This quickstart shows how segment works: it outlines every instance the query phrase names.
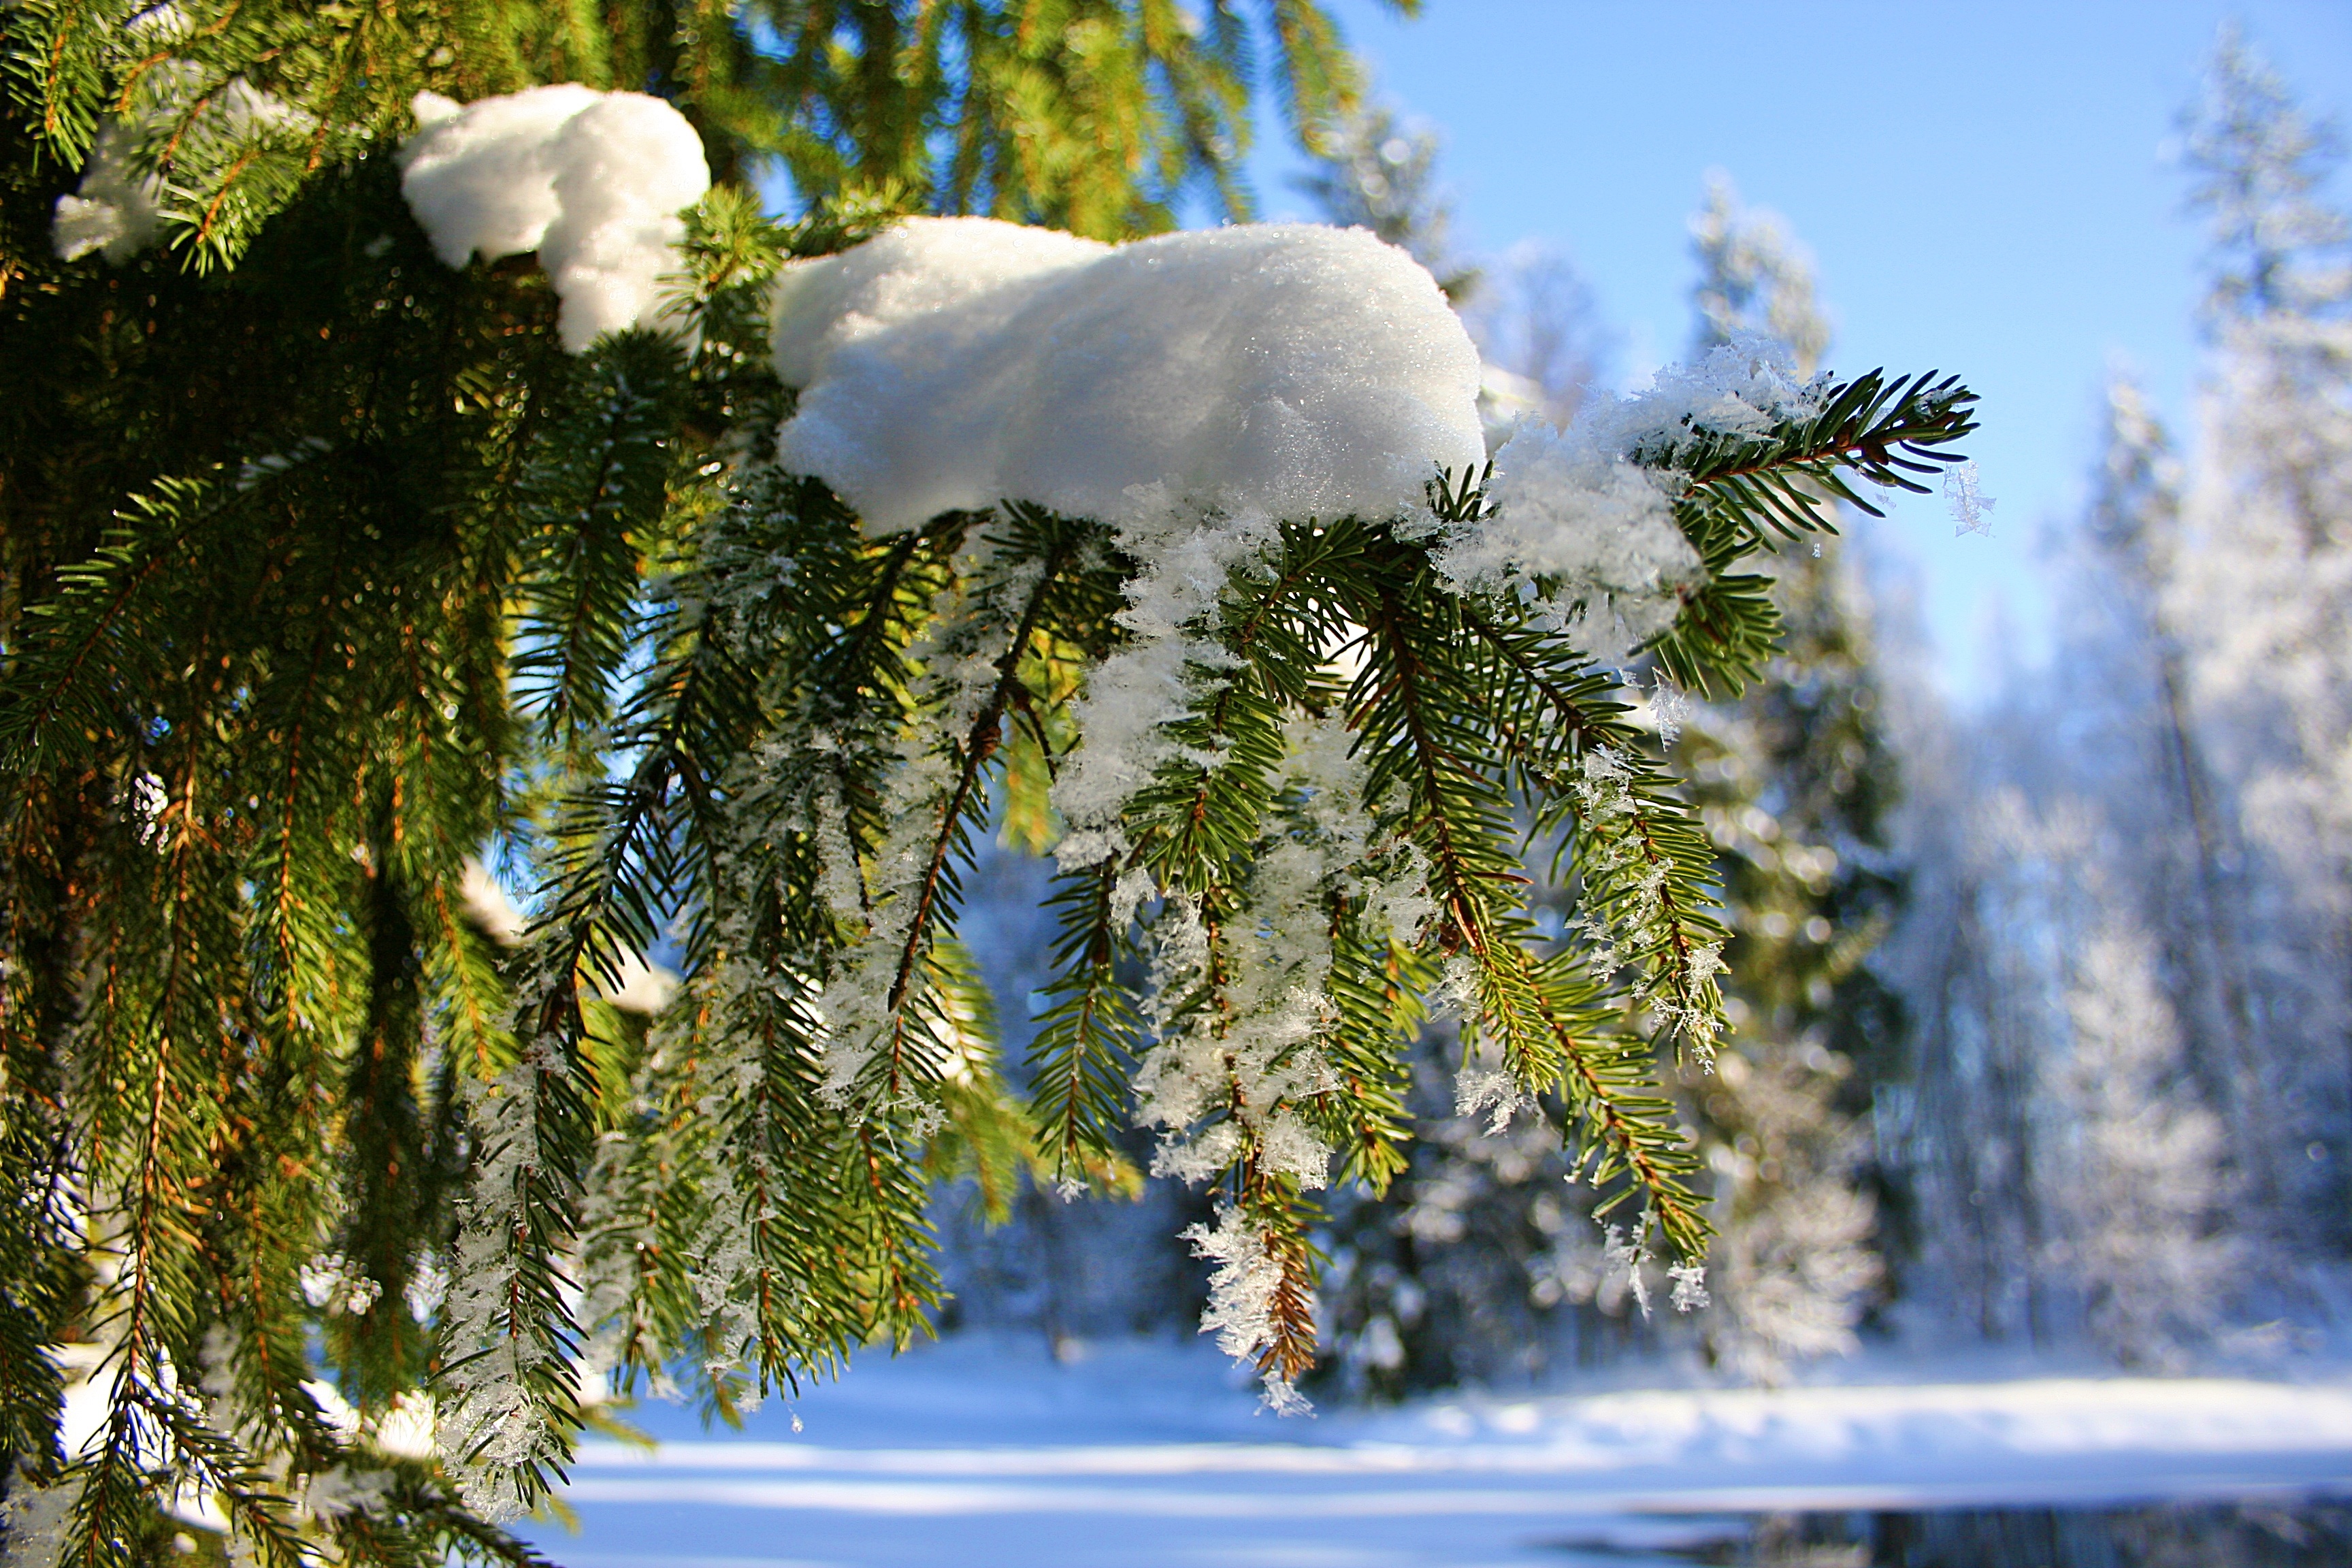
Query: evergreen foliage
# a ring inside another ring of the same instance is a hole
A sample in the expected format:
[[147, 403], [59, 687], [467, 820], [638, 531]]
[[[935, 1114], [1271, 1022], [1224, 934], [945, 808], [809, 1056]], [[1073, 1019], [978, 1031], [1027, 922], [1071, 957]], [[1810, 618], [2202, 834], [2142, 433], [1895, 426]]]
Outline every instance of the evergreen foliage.
[[[1901, 884], [1886, 844], [1896, 764], [1881, 718], [1869, 637], [1831, 533], [1833, 491], [1783, 474], [1762, 512], [1812, 539], [1772, 554], [1769, 592], [1787, 621], [1757, 679], [1739, 696], [1694, 703], [1671, 678], [1654, 674], [1639, 742], [1674, 763], [1646, 784], [1664, 811], [1690, 803], [1701, 829], [1679, 846], [1692, 879], [1715, 879], [1703, 941], [1721, 943], [1727, 1035], [1705, 1058], [1660, 1064], [1705, 1163], [1715, 1231], [1706, 1277], [1713, 1309], [1692, 1321], [1707, 1356], [1744, 1377], [1776, 1378], [1792, 1359], [1844, 1348], [1880, 1268], [1868, 1246], [1874, 1221], [1853, 1116], [1903, 1064], [1901, 1005], [1868, 961], [1900, 907]], [[1443, 1113], [1442, 1063], [1425, 1062], [1423, 1104], [1433, 1122], [1394, 1199], [1342, 1215], [1337, 1304], [1345, 1380], [1376, 1393], [1532, 1373], [1554, 1352], [1591, 1363], [1653, 1337], [1624, 1316], [1649, 1304], [1641, 1238], [1593, 1226], [1591, 1190], [1558, 1186], [1563, 1169], [1520, 1129]], [[1807, 373], [1829, 342], [1807, 264], [1771, 216], [1748, 213], [1719, 178], [1693, 222], [1699, 353], [1746, 336], [1780, 342]], [[1531, 896], [1550, 930], [1585, 933], [1594, 906], [1579, 858]], [[1539, 816], [1534, 830], [1586, 843], [1590, 829]]]
[[[1861, 1141], [1852, 1119], [1902, 1067], [1906, 1044], [1901, 1005], [1870, 959], [1901, 911], [1904, 879], [1889, 845], [1890, 816], [1900, 788], [1895, 753], [1885, 728], [1867, 616], [1834, 537], [1780, 553], [1773, 588], [1788, 627], [1764, 679], [1735, 703], [1699, 705], [1685, 722], [1677, 754], [1717, 850], [1732, 938], [1724, 953], [1735, 1028], [1710, 1079], [1684, 1075], [1683, 1089], [1714, 1174], [1718, 1240], [1709, 1278], [1716, 1308], [1701, 1326], [1708, 1357], [1748, 1377], [1778, 1379], [1791, 1361], [1846, 1350], [1882, 1267], [1872, 1248], [1878, 1192], [1864, 1189]], [[1808, 369], [1828, 351], [1832, 331], [1815, 296], [1810, 263], [1774, 215], [1743, 209], [1727, 180], [1715, 178], [1691, 228], [1702, 276], [1694, 292], [1702, 347], [1752, 331], [1778, 339]], [[1824, 486], [1803, 503], [1833, 519], [1835, 492]]]
[[[1003, 1087], [986, 1000], [955, 940], [966, 871], [994, 801], [1049, 837], [1048, 781], [1080, 745], [1087, 678], [1135, 637], [1117, 618], [1139, 565], [1106, 526], [1012, 503], [870, 539], [835, 496], [769, 456], [791, 395], [766, 368], [761, 287], [786, 258], [839, 248], [905, 209], [986, 210], [1111, 235], [1160, 225], [1194, 179], [1235, 209], [1247, 29], [1223, 5], [1194, 33], [1171, 4], [554, 8], [385, 5], [359, 11], [59, 0], [6, 11], [0, 365], [0, 963], [7, 1231], [0, 1253], [0, 1437], [12, 1462], [11, 1531], [79, 1564], [137, 1561], [161, 1502], [204, 1500], [265, 1561], [530, 1559], [491, 1522], [542, 1503], [595, 1407], [585, 1383], [688, 1393], [720, 1415], [923, 1331], [940, 1298], [923, 1205], [943, 1166], [1114, 1182], [1135, 1079], [1193, 1173], [1218, 1182], [1219, 1325], [1280, 1396], [1315, 1357], [1312, 1143], [1376, 1190], [1402, 1163], [1401, 1051], [1432, 1005], [1451, 1010], [1482, 1095], [1541, 1105], [1591, 1183], [1685, 1258], [1707, 1234], [1656, 1053], [1705, 1049], [1718, 1023], [1711, 851], [1619, 693], [1544, 595], [1463, 596], [1433, 564], [1445, 533], [1482, 516], [1480, 475], [1433, 476], [1431, 519], [1285, 519], [1187, 625], [1186, 705], [1113, 845], [1064, 858], [1059, 969], [1024, 1107]], [[527, 67], [667, 93], [696, 119], [723, 180], [689, 216], [679, 339], [631, 331], [564, 356], [547, 279], [525, 260], [443, 268], [402, 205], [390, 154], [419, 89], [468, 98], [527, 84]], [[1735, 691], [1768, 658], [1780, 622], [1744, 558], [1818, 517], [1789, 499], [1853, 474], [1916, 489], [1972, 426], [1956, 382], [1872, 375], [1819, 390], [1817, 412], [1730, 434], [1692, 426], [1630, 459], [1676, 478], [1676, 517], [1707, 566], [1659, 656], [1693, 684]], [[57, 260], [50, 216], [109, 125], [159, 186], [165, 249]], [[1267, 6], [1295, 121], [1314, 136], [1350, 93], [1349, 68], [1318, 7]], [[1524, 909], [1520, 813], [1565, 836], [1604, 940], [1548, 941]], [[99, 1434], [65, 1450], [58, 1342], [100, 1346]], [[520, 942], [467, 884], [488, 855], [537, 884]], [[680, 995], [648, 1023], [613, 1001], [651, 952], [682, 971]], [[762, 217], [741, 179], [773, 156], [810, 205], [790, 225]], [[431, 1390], [437, 1458], [394, 1441]]]
[[2286, 1325], [2320, 1317], [2346, 1258], [2344, 1134], [2352, 1108], [2352, 997], [2345, 987], [2349, 837], [2344, 752], [2352, 726], [2344, 633], [2352, 574], [2345, 526], [2352, 515], [2352, 282], [2346, 213], [2327, 196], [2338, 145], [2235, 28], [2225, 30], [2182, 129], [2192, 206], [2210, 226], [2204, 321], [2210, 346], [2200, 440], [2175, 445], [2140, 389], [2120, 375], [2105, 390], [2102, 442], [2068, 563], [2054, 665], [2066, 679], [2020, 683], [1987, 716], [1926, 726], [1912, 837], [1922, 866], [1902, 948], [1918, 1036], [1915, 1108], [1889, 1122], [1920, 1217], [1913, 1286], [1936, 1317], [1991, 1339], [2087, 1340], [2126, 1363], [2172, 1367], [2212, 1349], [2232, 1319]]

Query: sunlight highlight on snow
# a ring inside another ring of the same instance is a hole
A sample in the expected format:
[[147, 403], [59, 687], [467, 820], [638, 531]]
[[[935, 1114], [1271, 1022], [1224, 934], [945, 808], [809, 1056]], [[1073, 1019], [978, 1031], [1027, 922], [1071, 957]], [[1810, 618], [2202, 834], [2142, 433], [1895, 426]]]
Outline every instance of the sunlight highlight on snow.
[[1118, 523], [1182, 514], [1390, 517], [1418, 510], [1439, 467], [1464, 470], [1483, 461], [1477, 352], [1430, 276], [1407, 256], [1365, 232], [1307, 225], [1247, 226], [1171, 234], [1118, 247], [982, 218], [909, 219], [848, 252], [792, 267], [777, 285], [774, 348], [779, 374], [802, 395], [781, 437], [784, 464], [826, 480], [880, 533], [913, 527], [941, 512], [1024, 500], [1069, 515]]
[[677, 268], [676, 247], [686, 232], [679, 210], [695, 203], [711, 184], [700, 138], [677, 110], [658, 98], [566, 84], [460, 104], [434, 93], [418, 93], [414, 108], [421, 128], [401, 149], [402, 191], [443, 262], [457, 268], [477, 254], [488, 260], [537, 250], [561, 300], [560, 331], [566, 351], [580, 353], [602, 332], [660, 323], [660, 276]]

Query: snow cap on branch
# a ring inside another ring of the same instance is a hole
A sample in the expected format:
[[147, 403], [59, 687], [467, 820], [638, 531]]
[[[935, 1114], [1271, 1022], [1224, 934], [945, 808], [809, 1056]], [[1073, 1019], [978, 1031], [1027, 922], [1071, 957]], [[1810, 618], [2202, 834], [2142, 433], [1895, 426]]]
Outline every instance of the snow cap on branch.
[[110, 263], [121, 265], [152, 242], [161, 231], [162, 181], [154, 174], [135, 172], [129, 158], [135, 133], [119, 121], [100, 126], [77, 192], [58, 197], [53, 223], [53, 246], [58, 258], [70, 263], [96, 249]]
[[1223, 515], [1391, 517], [1425, 505], [1425, 485], [1442, 465], [1460, 471], [1483, 461], [1477, 353], [1425, 269], [1366, 232], [1306, 225], [1246, 226], [1166, 235], [1119, 247], [981, 218], [914, 219], [843, 254], [790, 267], [776, 287], [776, 369], [802, 395], [780, 438], [783, 464], [825, 480], [880, 533], [913, 527], [941, 512], [1024, 500], [1067, 515], [1129, 524], [1175, 507]]
[[537, 250], [561, 300], [560, 332], [567, 352], [583, 352], [602, 332], [659, 324], [659, 278], [676, 268], [675, 247], [685, 234], [680, 210], [699, 199], [711, 183], [700, 138], [676, 109], [657, 98], [567, 84], [538, 88], [462, 105], [431, 92], [418, 93], [414, 106], [421, 129], [402, 146], [403, 194], [445, 264], [460, 268], [475, 253], [489, 259]]

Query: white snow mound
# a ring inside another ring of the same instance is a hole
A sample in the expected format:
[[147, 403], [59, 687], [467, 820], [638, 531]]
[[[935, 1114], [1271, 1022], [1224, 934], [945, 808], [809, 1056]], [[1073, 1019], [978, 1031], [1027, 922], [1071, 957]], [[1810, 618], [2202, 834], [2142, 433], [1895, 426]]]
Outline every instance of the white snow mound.
[[677, 268], [675, 248], [686, 231], [680, 213], [709, 189], [709, 174], [699, 136], [674, 107], [656, 98], [566, 84], [538, 88], [461, 105], [434, 93], [419, 93], [413, 105], [421, 128], [402, 148], [403, 194], [443, 262], [457, 268], [477, 253], [488, 260], [537, 250], [561, 300], [559, 331], [566, 351], [579, 353], [604, 331], [660, 324], [660, 277]]
[[1118, 525], [1162, 520], [1175, 509], [1229, 517], [1397, 516], [1425, 505], [1425, 485], [1441, 466], [1459, 470], [1484, 461], [1477, 352], [1427, 271], [1365, 231], [1306, 225], [1244, 226], [1166, 235], [1115, 247], [1062, 234], [979, 218], [911, 219], [845, 253], [789, 267], [776, 286], [774, 350], [778, 374], [802, 395], [780, 438], [784, 466], [824, 479], [878, 534], [911, 528], [940, 513], [1018, 500]]
[[154, 240], [161, 228], [160, 204], [163, 184], [154, 174], [133, 175], [128, 158], [133, 132], [119, 121], [100, 126], [77, 193], [58, 196], [53, 220], [53, 247], [59, 258], [71, 263], [95, 249], [110, 263], [121, 265]]

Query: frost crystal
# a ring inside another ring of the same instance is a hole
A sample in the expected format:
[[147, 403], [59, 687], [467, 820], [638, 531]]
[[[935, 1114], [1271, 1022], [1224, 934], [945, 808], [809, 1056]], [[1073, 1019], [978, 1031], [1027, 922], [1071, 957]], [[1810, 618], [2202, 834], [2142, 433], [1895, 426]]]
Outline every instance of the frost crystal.
[[1475, 1066], [1465, 1067], [1457, 1076], [1455, 1087], [1455, 1111], [1460, 1117], [1475, 1119], [1483, 1113], [1488, 1115], [1487, 1136], [1500, 1136], [1518, 1110], [1535, 1103], [1524, 1093], [1517, 1079], [1509, 1071], [1497, 1068], [1481, 1068]]
[[421, 1324], [430, 1322], [446, 1297], [449, 1282], [447, 1272], [437, 1257], [426, 1253], [416, 1260], [404, 1290], [404, 1302], [413, 1320]]
[[1984, 515], [1996, 508], [1995, 499], [1980, 494], [1977, 464], [1971, 459], [1948, 471], [1944, 482], [1944, 493], [1950, 505], [1955, 521], [1955, 537], [1974, 533], [1990, 538], [1991, 531], [1990, 520]]
[[[1053, 789], [1053, 803], [1070, 829], [1055, 853], [1065, 869], [1096, 864], [1127, 847], [1117, 825], [1127, 802], [1171, 752], [1159, 728], [1183, 714], [1196, 680], [1213, 676], [1227, 660], [1213, 644], [1185, 629], [1213, 610], [1232, 570], [1274, 534], [1273, 521], [1262, 514], [1226, 518], [1215, 524], [1171, 518], [1162, 486], [1154, 486], [1130, 498], [1131, 518], [1118, 531], [1122, 546], [1145, 565], [1127, 587], [1129, 605], [1118, 617], [1135, 640], [1105, 659], [1092, 673], [1074, 711], [1083, 741]], [[1130, 914], [1146, 889], [1121, 889], [1121, 901]]]
[[1530, 417], [1497, 450], [1487, 517], [1454, 528], [1437, 557], [1440, 569], [1461, 591], [1547, 593], [1566, 622], [1580, 623], [1584, 646], [1604, 663], [1623, 666], [1636, 647], [1667, 628], [1680, 607], [1679, 591], [1702, 576], [1701, 562], [1674, 520], [1673, 506], [1683, 482], [1673, 459], [1675, 447], [1698, 431], [1758, 434], [1818, 405], [1818, 386], [1798, 380], [1781, 347], [1745, 337], [1714, 351], [1696, 365], [1662, 370], [1649, 390], [1630, 398], [1591, 404], [1565, 432]]
[[[1202, 1320], [1202, 1331], [1215, 1333], [1220, 1350], [1238, 1360], [1248, 1358], [1275, 1339], [1274, 1308], [1283, 1279], [1283, 1268], [1268, 1246], [1266, 1229], [1238, 1207], [1226, 1203], [1218, 1208], [1213, 1226], [1196, 1224], [1182, 1233], [1182, 1239], [1192, 1242], [1195, 1256], [1212, 1261], [1209, 1303]], [[1265, 1375], [1263, 1403], [1280, 1415], [1308, 1413], [1312, 1406], [1289, 1381], [1272, 1371]]]
[[1670, 748], [1675, 744], [1693, 707], [1688, 694], [1675, 683], [1661, 668], [1654, 673], [1648, 708], [1662, 746]]
[[1646, 1320], [1651, 1314], [1651, 1303], [1647, 1283], [1642, 1271], [1648, 1259], [1645, 1232], [1629, 1237], [1622, 1226], [1612, 1225], [1607, 1228], [1603, 1250], [1604, 1265], [1611, 1268], [1622, 1268], [1625, 1272], [1625, 1286], [1631, 1292], [1643, 1317]]
[[457, 268], [477, 253], [488, 260], [537, 250], [562, 302], [559, 331], [567, 352], [582, 353], [603, 332], [660, 324], [659, 279], [677, 266], [675, 248], [686, 232], [680, 210], [697, 202], [710, 184], [700, 138], [674, 107], [646, 95], [560, 84], [462, 105], [430, 92], [417, 94], [414, 108], [421, 128], [401, 149], [402, 191], [443, 262]]
[[1667, 1272], [1674, 1284], [1670, 1301], [1677, 1312], [1685, 1313], [1707, 1307], [1711, 1300], [1705, 1284], [1706, 1269], [1703, 1264], [1676, 1264], [1669, 1266]]
[[824, 479], [882, 533], [910, 528], [941, 512], [1015, 500], [1115, 524], [1139, 522], [1174, 501], [1193, 516], [1390, 517], [1419, 509], [1437, 466], [1465, 470], [1483, 460], [1477, 353], [1428, 273], [1366, 232], [1303, 225], [1247, 226], [1171, 234], [1118, 247], [982, 218], [911, 219], [847, 252], [791, 267], [776, 286], [776, 369], [802, 395], [780, 438], [784, 466]]
[[1465, 588], [1549, 578], [1559, 581], [1559, 597], [1578, 605], [1596, 628], [1611, 618], [1622, 620], [1628, 641], [1639, 641], [1664, 628], [1678, 606], [1673, 589], [1696, 576], [1701, 563], [1672, 518], [1672, 483], [1633, 464], [1623, 453], [1597, 447], [1578, 430], [1563, 435], [1540, 421], [1529, 421], [1499, 450], [1490, 498], [1494, 517], [1459, 531], [1440, 556], [1441, 570]]

